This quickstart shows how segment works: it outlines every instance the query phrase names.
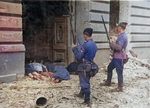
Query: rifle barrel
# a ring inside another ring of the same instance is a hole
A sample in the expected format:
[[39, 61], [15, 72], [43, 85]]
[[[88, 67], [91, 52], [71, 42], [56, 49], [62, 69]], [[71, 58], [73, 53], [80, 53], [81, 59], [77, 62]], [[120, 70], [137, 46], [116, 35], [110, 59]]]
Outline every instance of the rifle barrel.
[[103, 18], [103, 15], [101, 15], [104, 26], [106, 32], [107, 38], [109, 42], [109, 47], [110, 45], [110, 41], [107, 29]]

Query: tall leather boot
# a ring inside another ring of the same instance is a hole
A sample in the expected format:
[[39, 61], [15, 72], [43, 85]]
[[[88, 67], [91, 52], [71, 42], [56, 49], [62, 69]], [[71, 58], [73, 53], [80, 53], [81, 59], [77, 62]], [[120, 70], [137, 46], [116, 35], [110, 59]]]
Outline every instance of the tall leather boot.
[[89, 104], [90, 104], [90, 90], [89, 89], [85, 89], [85, 92], [84, 103]]
[[89, 104], [90, 104], [90, 97], [88, 97], [84, 96], [87, 98], [84, 98], [84, 103]]
[[82, 91], [81, 89], [79, 94], [76, 94], [74, 95], [80, 98], [84, 98], [84, 94], [83, 89]]

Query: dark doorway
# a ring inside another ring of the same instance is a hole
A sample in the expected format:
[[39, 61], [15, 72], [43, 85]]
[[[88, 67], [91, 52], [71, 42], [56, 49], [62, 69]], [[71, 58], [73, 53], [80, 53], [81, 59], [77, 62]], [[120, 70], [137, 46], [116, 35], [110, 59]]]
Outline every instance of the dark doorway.
[[[25, 46], [26, 50], [25, 56], [26, 58], [26, 63], [36, 60], [36, 62], [40, 62], [42, 60], [49, 60], [52, 62], [54, 62], [53, 47], [53, 40], [55, 33], [55, 18], [60, 18], [64, 16], [69, 15], [69, 10], [68, 1], [41, 1], [43, 0], [35, 1], [28, 1], [24, 0], [22, 1], [23, 13], [23, 17], [22, 15], [23, 21], [23, 42]], [[60, 62], [62, 61], [57, 60]]]

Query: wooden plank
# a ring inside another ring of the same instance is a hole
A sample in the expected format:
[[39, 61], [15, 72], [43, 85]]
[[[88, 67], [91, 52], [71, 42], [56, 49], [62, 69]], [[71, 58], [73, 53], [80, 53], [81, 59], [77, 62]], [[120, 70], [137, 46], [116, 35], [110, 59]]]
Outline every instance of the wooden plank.
[[92, 2], [91, 1], [89, 5], [90, 7], [90, 11], [96, 11], [105, 12], [109, 12], [110, 8], [110, 5], [106, 3]]
[[93, 33], [92, 36], [93, 40], [96, 42], [107, 42], [107, 38], [106, 34], [97, 34]]
[[[105, 32], [104, 25], [101, 23], [89, 23], [85, 26], [88, 27], [89, 27], [93, 28], [93, 32], [100, 32], [104, 33]], [[106, 24], [107, 30], [110, 30], [109, 29], [109, 24]], [[109, 32], [110, 31], [108, 31], [108, 32]]]
[[136, 17], [131, 17], [131, 24], [135, 24], [144, 25], [150, 25], [150, 18], [146, 18]]
[[23, 5], [14, 3], [2, 2], [0, 0], [0, 13], [6, 13], [13, 14], [17, 14], [22, 15], [22, 6]]
[[150, 27], [148, 26], [137, 26], [133, 25], [135, 26], [131, 25], [131, 33], [150, 33]]
[[136, 41], [140, 42], [141, 41], [142, 42], [147, 41], [145, 42], [150, 41], [150, 35], [137, 34], [133, 34], [135, 35], [131, 36], [131, 42], [136, 42]]
[[3, 44], [1, 45], [0, 46], [0, 52], [16, 52], [25, 51], [25, 46], [22, 44], [14, 44], [8, 45], [10, 44], [5, 45]]
[[146, 8], [150, 9], [150, 2], [144, 1], [132, 1], [132, 2], [131, 6], [136, 7]]
[[18, 32], [8, 31], [0, 31], [0, 42], [22, 42], [22, 32]]
[[22, 28], [22, 18], [15, 17], [1, 16], [0, 17], [0, 27], [13, 28]]
[[102, 16], [103, 14], [103, 17], [105, 21], [105, 22], [109, 22], [109, 14], [100, 13], [96, 13], [90, 12], [89, 17], [90, 17], [90, 21], [98, 21], [102, 22], [101, 14]]
[[144, 9], [132, 8], [131, 11], [131, 16], [135, 15], [138, 16], [150, 17], [150, 10]]

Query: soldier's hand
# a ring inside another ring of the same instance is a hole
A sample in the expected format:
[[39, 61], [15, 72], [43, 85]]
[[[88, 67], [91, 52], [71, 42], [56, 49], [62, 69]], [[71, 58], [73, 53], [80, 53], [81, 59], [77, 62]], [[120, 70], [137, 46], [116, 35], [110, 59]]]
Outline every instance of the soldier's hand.
[[110, 56], [109, 59], [112, 60], [113, 58], [114, 57]]

